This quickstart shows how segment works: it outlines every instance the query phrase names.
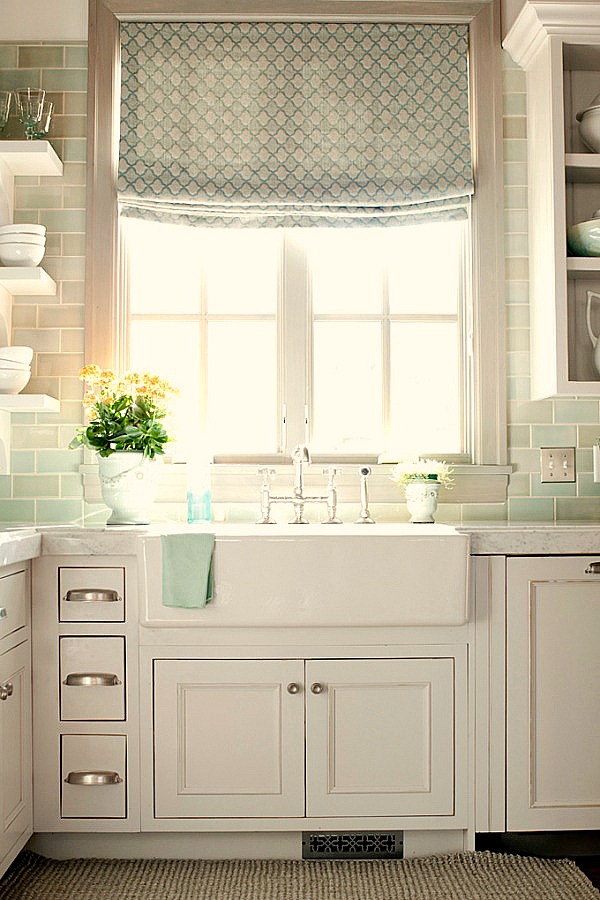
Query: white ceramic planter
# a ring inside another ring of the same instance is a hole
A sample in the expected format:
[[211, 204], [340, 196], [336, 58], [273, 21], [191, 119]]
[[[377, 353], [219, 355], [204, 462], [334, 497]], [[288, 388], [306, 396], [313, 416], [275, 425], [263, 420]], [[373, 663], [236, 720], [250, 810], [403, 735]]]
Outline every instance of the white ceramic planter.
[[132, 452], [116, 452], [107, 457], [98, 457], [100, 483], [104, 502], [112, 512], [106, 524], [149, 524], [151, 508], [157, 493], [162, 463], [162, 458], [147, 459], [142, 453]]
[[411, 523], [434, 523], [434, 515], [437, 509], [438, 497], [440, 485], [439, 482], [433, 479], [418, 479], [408, 482], [405, 486], [405, 493], [407, 508], [411, 516]]

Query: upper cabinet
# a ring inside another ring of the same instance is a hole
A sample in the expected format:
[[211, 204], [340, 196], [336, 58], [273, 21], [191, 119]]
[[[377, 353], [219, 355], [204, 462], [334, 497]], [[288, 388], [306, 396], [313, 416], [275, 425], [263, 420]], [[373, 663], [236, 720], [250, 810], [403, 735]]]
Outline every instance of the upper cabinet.
[[504, 41], [504, 47], [527, 72], [527, 106], [531, 335], [532, 399], [564, 395], [600, 395], [600, 349], [594, 353], [600, 329], [600, 257], [571, 255], [567, 246], [567, 227], [589, 220], [600, 207], [600, 153], [592, 152], [581, 140], [576, 114], [587, 108], [600, 92], [600, 5], [574, 2], [562, 3], [526, 2]]

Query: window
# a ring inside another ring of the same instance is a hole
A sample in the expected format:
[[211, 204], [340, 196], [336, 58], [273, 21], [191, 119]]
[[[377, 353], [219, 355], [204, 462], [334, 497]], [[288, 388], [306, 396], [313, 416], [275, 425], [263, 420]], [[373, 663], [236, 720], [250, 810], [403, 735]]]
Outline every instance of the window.
[[[86, 357], [108, 365], [127, 360], [136, 366], [150, 350], [181, 373], [196, 370], [197, 379], [183, 378], [186, 400], [213, 434], [213, 450], [232, 459], [278, 453], [309, 436], [312, 447], [326, 455], [365, 456], [399, 444], [406, 452], [437, 453], [478, 464], [502, 464], [505, 458], [500, 196], [502, 179], [498, 145], [500, 113], [497, 67], [500, 46], [497, 3], [448, 1], [451, 19], [470, 23], [472, 119], [477, 190], [469, 221], [366, 229], [269, 229], [254, 234], [252, 229], [196, 229], [123, 220], [122, 241], [129, 263], [121, 292], [118, 270], [119, 227], [114, 179], [116, 144], [115, 87], [111, 60], [117, 59], [119, 19], [157, 18], [156, 5], [134, 0], [128, 3], [94, 0], [91, 20], [90, 85], [97, 104], [89, 151], [98, 164], [91, 169], [88, 277], [88, 317]], [[414, 15], [415, 3], [389, 2], [389, 18], [401, 20]], [[202, 19], [202, 3], [189, 1], [177, 11]], [[347, 16], [360, 18], [366, 8], [353, 0], [344, 5]], [[174, 234], [176, 265], [163, 264]], [[251, 18], [251, 5], [241, 4], [238, 18]], [[335, 18], [335, 7], [323, 2], [323, 15]], [[143, 248], [143, 265], [136, 259], [136, 246]], [[154, 296], [168, 302], [154, 308]], [[294, 19], [302, 16], [301, 1]]]

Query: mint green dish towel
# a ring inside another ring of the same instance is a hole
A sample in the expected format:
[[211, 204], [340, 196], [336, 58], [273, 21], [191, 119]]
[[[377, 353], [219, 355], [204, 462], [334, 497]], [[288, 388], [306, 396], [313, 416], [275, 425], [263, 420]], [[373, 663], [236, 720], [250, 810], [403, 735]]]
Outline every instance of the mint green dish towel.
[[162, 602], [165, 607], [201, 608], [211, 601], [213, 596], [213, 556], [215, 536], [209, 533], [179, 533], [161, 536], [162, 563]]

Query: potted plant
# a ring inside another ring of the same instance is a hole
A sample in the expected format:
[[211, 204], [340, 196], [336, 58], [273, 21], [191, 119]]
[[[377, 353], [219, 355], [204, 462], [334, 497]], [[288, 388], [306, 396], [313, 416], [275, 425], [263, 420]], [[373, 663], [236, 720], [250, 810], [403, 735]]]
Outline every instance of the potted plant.
[[161, 458], [169, 438], [162, 421], [167, 414], [166, 401], [168, 396], [177, 392], [170, 384], [157, 376], [146, 373], [129, 372], [119, 375], [110, 370], [102, 370], [98, 365], [87, 365], [80, 370], [80, 378], [86, 383], [86, 391], [82, 401], [90, 422], [79, 428], [69, 445], [72, 449], [82, 446], [97, 452], [103, 500], [112, 512], [107, 524], [148, 524], [149, 510], [157, 491]]
[[441, 461], [429, 459], [399, 461], [394, 467], [390, 476], [393, 481], [404, 489], [408, 510], [411, 515], [411, 523], [432, 523], [434, 519], [440, 486], [450, 487], [453, 482], [451, 466]]

